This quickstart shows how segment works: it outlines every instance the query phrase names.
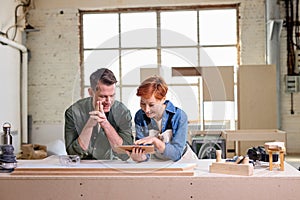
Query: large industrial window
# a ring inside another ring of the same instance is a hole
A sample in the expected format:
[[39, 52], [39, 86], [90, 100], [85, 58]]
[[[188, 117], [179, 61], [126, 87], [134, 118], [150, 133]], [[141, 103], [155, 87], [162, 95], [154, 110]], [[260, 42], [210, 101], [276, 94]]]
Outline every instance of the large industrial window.
[[[172, 76], [172, 67], [185, 67], [189, 68], [226, 66], [235, 68], [238, 63], [238, 39], [237, 22], [238, 9], [237, 5], [223, 5], [218, 7], [173, 7], [107, 10], [95, 12], [81, 11], [82, 25], [82, 49], [83, 53], [82, 84], [82, 96], [88, 96], [87, 89], [89, 85], [89, 75], [98, 68], [106, 67], [112, 70], [118, 78], [117, 98], [127, 105], [131, 111], [133, 116], [139, 108], [139, 100], [135, 95], [137, 87], [144, 78], [151, 74], [159, 74], [165, 79], [169, 86], [168, 98], [176, 105], [185, 110], [188, 115], [190, 122], [200, 125], [201, 129], [217, 128], [233, 129], [235, 120], [235, 100], [222, 99], [206, 101], [203, 97], [203, 79], [202, 75], [190, 76]], [[221, 112], [215, 109], [221, 107]]]

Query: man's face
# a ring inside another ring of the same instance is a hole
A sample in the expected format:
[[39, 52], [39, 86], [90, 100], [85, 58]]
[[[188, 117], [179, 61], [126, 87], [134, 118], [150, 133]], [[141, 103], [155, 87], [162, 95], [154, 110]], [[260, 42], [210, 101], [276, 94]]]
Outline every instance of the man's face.
[[104, 113], [105, 112], [109, 112], [111, 107], [113, 104], [115, 96], [115, 84], [109, 86], [104, 84], [100, 82], [99, 81], [96, 87], [96, 91], [93, 91], [91, 96], [93, 97], [93, 104], [95, 109], [96, 107], [97, 101], [101, 101], [100, 102], [103, 106]]

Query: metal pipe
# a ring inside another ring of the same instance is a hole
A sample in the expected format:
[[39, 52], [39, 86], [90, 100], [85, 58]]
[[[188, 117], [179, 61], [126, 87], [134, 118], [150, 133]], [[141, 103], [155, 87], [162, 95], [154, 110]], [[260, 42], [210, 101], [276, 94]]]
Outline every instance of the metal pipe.
[[21, 76], [21, 95], [20, 93], [21, 99], [21, 111], [20, 115], [21, 119], [20, 123], [21, 131], [20, 135], [21, 141], [21, 143], [28, 143], [28, 135], [27, 124], [28, 118], [27, 120], [28, 106], [28, 97], [27, 93], [28, 83], [28, 73], [27, 75], [28, 67], [28, 53], [27, 48], [23, 45], [16, 42], [12, 40], [7, 39], [7, 38], [0, 35], [0, 42], [1, 42], [21, 51], [22, 55], [20, 70]]
[[280, 16], [280, 10], [279, 6], [278, 1], [270, 0], [266, 0], [265, 8], [266, 18], [266, 63], [268, 64], [272, 64], [276, 65], [276, 81], [277, 103], [277, 128], [281, 130], [281, 77], [280, 54], [280, 37], [283, 20], [279, 18]]

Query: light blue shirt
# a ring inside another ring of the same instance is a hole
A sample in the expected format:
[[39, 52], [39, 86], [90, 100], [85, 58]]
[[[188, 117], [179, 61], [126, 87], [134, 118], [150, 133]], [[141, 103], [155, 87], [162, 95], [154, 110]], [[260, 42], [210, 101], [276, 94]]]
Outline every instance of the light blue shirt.
[[[172, 129], [172, 134], [173, 132], [172, 138], [170, 142], [166, 143], [165, 151], [161, 155], [166, 159], [170, 159], [176, 161], [181, 158], [185, 148], [188, 131], [188, 120], [187, 116], [185, 112], [179, 108], [174, 106], [168, 99], [164, 104], [166, 104], [166, 108], [163, 114], [161, 132], [163, 132], [168, 129]], [[135, 124], [136, 134], [136, 140], [149, 136], [149, 130], [153, 129], [155, 130], [159, 130], [157, 125], [154, 119], [147, 118], [145, 112], [141, 109], [136, 112], [134, 120]], [[148, 156], [149, 159], [149, 155]]]

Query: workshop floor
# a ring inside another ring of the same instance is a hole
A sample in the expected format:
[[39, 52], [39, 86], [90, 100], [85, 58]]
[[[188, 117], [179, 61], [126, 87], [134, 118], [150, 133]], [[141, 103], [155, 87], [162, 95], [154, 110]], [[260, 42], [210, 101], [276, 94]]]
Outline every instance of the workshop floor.
[[296, 168], [296, 169], [300, 170], [300, 154], [289, 154], [291, 155], [286, 155], [285, 157], [285, 161]]

